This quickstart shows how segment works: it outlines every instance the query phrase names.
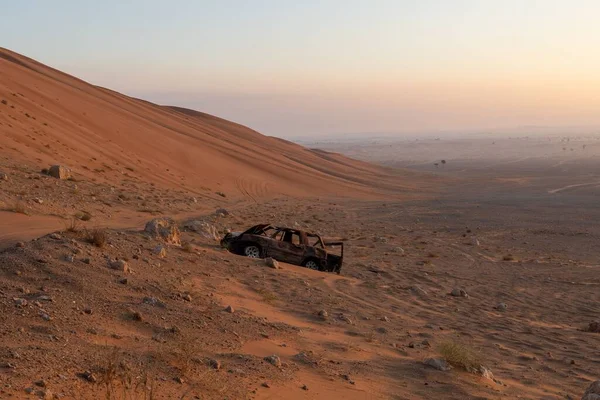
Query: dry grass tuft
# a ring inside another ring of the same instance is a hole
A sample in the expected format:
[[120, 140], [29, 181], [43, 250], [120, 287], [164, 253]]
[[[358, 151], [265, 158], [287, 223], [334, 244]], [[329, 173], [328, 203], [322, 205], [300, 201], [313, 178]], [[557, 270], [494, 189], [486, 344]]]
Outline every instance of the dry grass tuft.
[[70, 232], [78, 232], [80, 229], [80, 225], [79, 221], [76, 217], [72, 217], [66, 222], [65, 223], [65, 231]]
[[481, 357], [477, 352], [463, 344], [451, 340], [443, 342], [439, 345], [438, 350], [448, 363], [454, 366], [465, 370], [471, 372], [477, 371], [481, 365]]
[[105, 229], [99, 228], [95, 228], [89, 231], [87, 229], [85, 232], [85, 240], [89, 243], [93, 244], [97, 247], [102, 248], [104, 247], [107, 241], [107, 234]]

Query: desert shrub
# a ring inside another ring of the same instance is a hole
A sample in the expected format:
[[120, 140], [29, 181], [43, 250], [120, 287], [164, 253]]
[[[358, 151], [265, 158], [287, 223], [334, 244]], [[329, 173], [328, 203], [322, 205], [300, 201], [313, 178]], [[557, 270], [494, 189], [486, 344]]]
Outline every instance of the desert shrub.
[[27, 207], [26, 206], [25, 202], [18, 200], [10, 207], [10, 211], [21, 214], [28, 215]]
[[472, 372], [478, 370], [481, 365], [481, 360], [480, 356], [477, 352], [463, 344], [450, 340], [441, 343], [438, 348], [439, 352], [448, 363], [456, 367]]
[[100, 248], [104, 247], [107, 241], [107, 234], [105, 229], [97, 228], [90, 230], [86, 230], [86, 241]]
[[79, 220], [75, 217], [71, 217], [65, 224], [65, 231], [70, 232], [78, 232], [80, 228], [79, 224]]

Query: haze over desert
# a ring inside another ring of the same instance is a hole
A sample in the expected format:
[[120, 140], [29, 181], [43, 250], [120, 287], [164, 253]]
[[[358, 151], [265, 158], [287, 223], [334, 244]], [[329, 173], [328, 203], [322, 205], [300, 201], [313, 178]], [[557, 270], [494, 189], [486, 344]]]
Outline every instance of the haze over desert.
[[600, 129], [596, 46], [598, 5], [594, 2], [444, 1], [320, 2], [114, 2], [87, 4], [67, 0], [55, 3], [8, 3], [0, 16], [0, 33], [6, 40], [0, 48], [0, 399], [345, 399], [600, 399]]

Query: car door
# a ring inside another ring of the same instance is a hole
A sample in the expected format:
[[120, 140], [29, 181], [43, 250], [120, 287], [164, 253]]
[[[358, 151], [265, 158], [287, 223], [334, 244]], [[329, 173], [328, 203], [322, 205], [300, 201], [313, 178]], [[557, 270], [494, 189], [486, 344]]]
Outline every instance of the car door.
[[293, 264], [300, 265], [304, 259], [305, 247], [299, 232], [292, 230], [284, 230], [283, 234], [278, 242], [279, 255], [281, 261]]

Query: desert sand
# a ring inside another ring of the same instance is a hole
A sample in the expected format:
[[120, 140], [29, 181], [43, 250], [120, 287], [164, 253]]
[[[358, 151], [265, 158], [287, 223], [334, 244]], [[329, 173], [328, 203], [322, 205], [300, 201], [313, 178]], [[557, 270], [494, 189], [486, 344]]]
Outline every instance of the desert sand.
[[[94, 86], [2, 48], [0, 62], [0, 170], [7, 178], [0, 180], [0, 314], [0, 398], [131, 399], [578, 399], [592, 382], [600, 378], [599, 333], [591, 331], [600, 316], [600, 267], [596, 250], [599, 236], [596, 159], [562, 159], [562, 153], [534, 160], [516, 155], [501, 161], [449, 159], [442, 169], [426, 156], [415, 162], [398, 161], [403, 148], [361, 156], [370, 146], [316, 150], [257, 133], [249, 128], [195, 111], [153, 104]], [[219, 236], [263, 222], [296, 227], [345, 240], [347, 250], [341, 276], [281, 263], [281, 269], [268, 268], [263, 261], [233, 255], [218, 245]], [[174, 218], [181, 237], [174, 244], [143, 231], [146, 221], [164, 216]], [[58, 163], [72, 170], [70, 179], [57, 179], [40, 171]], [[452, 368], [444, 371], [430, 366], [429, 359], [448, 361]], [[357, 161], [337, 153], [340, 150], [368, 161]]]

